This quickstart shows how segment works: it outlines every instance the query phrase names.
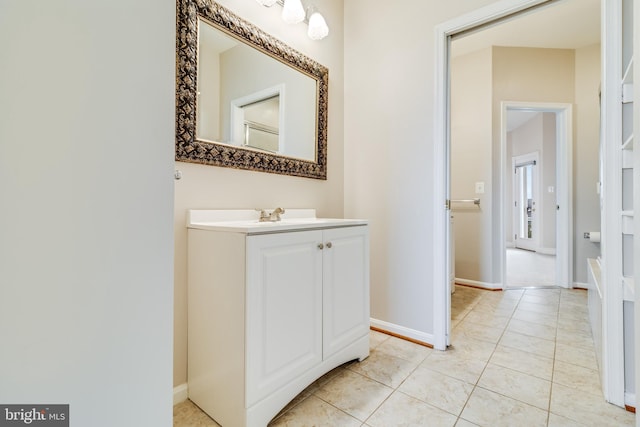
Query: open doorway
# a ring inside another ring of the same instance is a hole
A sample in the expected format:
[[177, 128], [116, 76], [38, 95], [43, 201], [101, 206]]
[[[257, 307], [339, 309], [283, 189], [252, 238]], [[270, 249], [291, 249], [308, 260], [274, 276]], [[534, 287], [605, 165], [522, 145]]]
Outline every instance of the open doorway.
[[556, 205], [554, 196], [556, 185], [556, 155], [555, 114], [537, 111], [507, 110], [507, 139], [506, 143], [508, 174], [511, 178], [505, 180], [506, 191], [502, 194], [504, 206], [511, 209], [511, 215], [505, 215], [505, 266], [504, 287], [539, 287], [554, 286], [556, 282]]
[[[441, 91], [437, 86], [437, 104], [447, 106], [443, 111], [436, 109], [436, 140], [450, 141], [459, 136], [469, 145], [459, 150], [454, 144], [436, 147], [436, 155], [447, 159], [441, 170], [435, 170], [436, 183], [441, 176], [445, 194], [451, 208], [443, 218], [438, 218], [434, 226], [436, 235], [445, 230], [445, 243], [450, 233], [449, 218], [453, 212], [455, 234], [464, 238], [464, 245], [455, 244], [457, 255], [473, 244], [475, 252], [481, 254], [481, 260], [464, 259], [455, 263], [456, 278], [463, 275], [465, 268], [473, 267], [478, 275], [469, 284], [492, 289], [503, 289], [506, 262], [504, 255], [506, 244], [505, 218], [513, 215], [500, 196], [506, 191], [505, 172], [512, 167], [503, 167], [507, 160], [506, 150], [501, 144], [501, 126], [505, 120], [506, 109], [500, 102], [520, 101], [549, 102], [570, 105], [574, 102], [574, 58], [569, 51], [565, 64], [551, 63], [544, 58], [546, 54], [560, 56], [573, 48], [567, 45], [551, 47], [553, 43], [576, 43], [575, 35], [580, 31], [567, 29], [572, 25], [559, 25], [554, 14], [559, 13], [563, 19], [575, 20], [576, 12], [566, 12], [572, 7], [582, 7], [588, 2], [564, 1], [514, 1], [501, 8], [485, 8], [442, 24], [436, 29], [439, 34], [437, 80], [445, 83]], [[492, 39], [490, 44], [483, 47], [473, 42], [461, 49], [468, 62], [459, 67], [471, 83], [460, 91], [462, 100], [456, 101], [454, 63], [459, 58], [456, 45], [487, 31], [493, 34], [502, 26], [509, 27], [507, 39]], [[572, 173], [568, 170], [564, 187], [553, 185], [554, 196], [569, 202], [557, 203], [559, 219], [563, 217], [562, 232], [573, 232], [570, 191], [572, 187]], [[575, 244], [571, 234], [562, 248], [558, 245], [555, 251], [564, 251], [570, 255], [563, 263], [556, 263], [556, 271], [563, 267], [564, 287], [573, 284], [571, 274], [574, 270], [571, 251]], [[476, 122], [455, 126], [450, 114], [456, 102], [469, 110]], [[596, 38], [582, 43], [595, 45], [594, 52], [599, 52], [599, 2], [595, 1], [590, 4], [595, 11], [595, 18], [589, 21]], [[557, 123], [570, 133], [574, 128], [570, 109], [555, 108]], [[450, 159], [461, 151], [470, 161], [460, 174], [450, 170]], [[448, 342], [448, 330], [438, 314], [448, 310], [446, 305], [441, 311], [436, 307], [435, 320], [446, 332], [442, 341], [436, 338], [436, 348]], [[533, 75], [550, 84], [545, 85], [517, 84], [524, 75]], [[501, 66], [508, 63], [517, 64], [515, 77], [497, 73]], [[569, 82], [554, 83], [553, 74], [563, 70], [572, 75]], [[536, 27], [520, 23], [523, 15], [527, 18], [542, 15]], [[454, 200], [467, 200], [480, 198], [480, 204], [454, 206]], [[571, 161], [573, 157], [569, 143], [558, 161]], [[452, 267], [446, 262], [441, 271], [436, 271], [435, 276], [444, 278]], [[471, 179], [461, 187], [455, 182], [462, 174]], [[529, 89], [528, 95], [524, 90], [511, 95], [506, 90], [519, 87]], [[477, 222], [471, 227], [464, 226], [464, 216], [472, 218]], [[569, 41], [563, 40], [566, 29], [575, 36]], [[444, 289], [435, 291], [443, 298], [450, 298]], [[533, 53], [542, 55], [537, 59], [526, 61]], [[550, 33], [541, 29], [550, 27], [559, 29]], [[594, 62], [599, 71], [599, 56]], [[483, 148], [482, 153], [473, 150]]]

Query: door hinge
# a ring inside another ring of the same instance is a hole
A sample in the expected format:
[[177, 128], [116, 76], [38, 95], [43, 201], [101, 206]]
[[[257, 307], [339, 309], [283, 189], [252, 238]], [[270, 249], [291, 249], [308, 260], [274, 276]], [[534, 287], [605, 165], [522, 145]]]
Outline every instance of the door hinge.
[[446, 210], [450, 210], [451, 208], [451, 201], [450, 199], [446, 199], [445, 204], [445, 208]]

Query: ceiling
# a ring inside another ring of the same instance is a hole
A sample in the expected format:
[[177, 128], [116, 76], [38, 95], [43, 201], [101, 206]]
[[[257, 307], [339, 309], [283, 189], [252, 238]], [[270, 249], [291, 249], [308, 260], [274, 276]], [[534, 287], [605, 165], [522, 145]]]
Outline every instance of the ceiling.
[[523, 14], [477, 32], [455, 38], [452, 44], [452, 56], [457, 56], [469, 53], [492, 46], [529, 47], [575, 49], [591, 45], [600, 42], [600, 0], [556, 0], [547, 5]]

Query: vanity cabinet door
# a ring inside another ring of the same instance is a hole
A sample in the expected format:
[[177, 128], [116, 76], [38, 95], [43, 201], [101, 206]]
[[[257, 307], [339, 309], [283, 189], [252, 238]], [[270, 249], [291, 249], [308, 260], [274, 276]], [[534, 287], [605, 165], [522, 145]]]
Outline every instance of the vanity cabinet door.
[[267, 234], [247, 237], [246, 342], [246, 362], [247, 376], [246, 407], [250, 406], [322, 361], [322, 251], [319, 245], [322, 241], [322, 231], [306, 231], [302, 232]]
[[370, 322], [369, 305], [369, 238], [367, 225], [356, 227], [338, 228], [324, 230], [323, 241], [324, 245], [323, 256], [323, 298], [324, 302], [323, 307], [324, 326], [323, 337], [323, 358], [328, 357], [365, 335], [369, 333]]

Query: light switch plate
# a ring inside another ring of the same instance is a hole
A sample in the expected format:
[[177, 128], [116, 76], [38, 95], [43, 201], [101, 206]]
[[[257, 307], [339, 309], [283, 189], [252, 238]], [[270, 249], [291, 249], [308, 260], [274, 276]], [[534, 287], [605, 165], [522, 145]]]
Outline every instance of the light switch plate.
[[484, 194], [484, 182], [476, 182], [475, 185], [475, 193], [478, 194]]

